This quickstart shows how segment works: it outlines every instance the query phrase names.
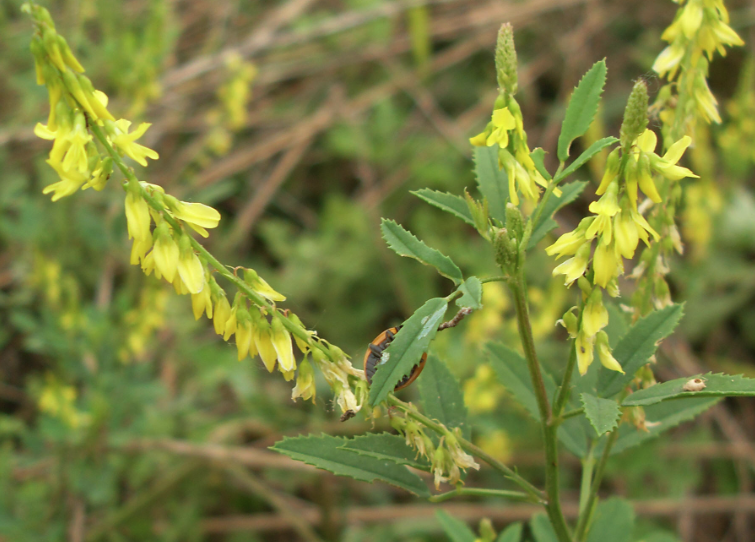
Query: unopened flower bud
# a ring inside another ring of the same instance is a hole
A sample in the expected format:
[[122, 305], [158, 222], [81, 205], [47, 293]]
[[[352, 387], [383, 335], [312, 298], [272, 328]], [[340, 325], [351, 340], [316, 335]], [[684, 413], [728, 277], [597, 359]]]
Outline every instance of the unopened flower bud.
[[524, 219], [518, 207], [509, 202], [507, 203], [505, 211], [506, 215], [506, 227], [513, 237], [520, 241], [523, 237], [524, 231]]
[[512, 274], [515, 269], [517, 260], [517, 248], [515, 244], [508, 236], [506, 228], [497, 229], [494, 239], [494, 244], [496, 261], [502, 268], [504, 270]]
[[648, 105], [648, 92], [646, 83], [641, 79], [634, 85], [625, 109], [623, 122], [620, 131], [620, 139], [622, 147], [626, 150], [630, 148], [632, 144], [644, 131], [648, 123], [647, 113]]
[[511, 24], [507, 23], [502, 25], [498, 33], [495, 55], [495, 61], [498, 84], [501, 90], [505, 90], [510, 95], [516, 94], [518, 86], [517, 69], [517, 56], [515, 48], [513, 28]]

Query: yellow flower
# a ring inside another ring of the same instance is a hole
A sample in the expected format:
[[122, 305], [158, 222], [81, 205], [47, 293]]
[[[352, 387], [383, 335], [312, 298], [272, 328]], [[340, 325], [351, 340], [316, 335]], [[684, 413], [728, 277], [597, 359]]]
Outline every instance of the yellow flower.
[[558, 258], [574, 254], [586, 243], [585, 233], [595, 219], [595, 217], [587, 217], [582, 220], [576, 229], [563, 235], [554, 243], [545, 249], [547, 254], [551, 256], [556, 253]]
[[249, 311], [242, 307], [237, 311], [236, 342], [238, 356], [237, 357], [238, 361], [242, 360], [248, 355], [256, 356], [256, 351], [250, 354], [250, 347], [254, 348], [253, 343], [253, 331], [252, 320]]
[[191, 295], [192, 309], [196, 321], [205, 313], [209, 319], [212, 319], [213, 313], [213, 306], [210, 292], [210, 288], [204, 288], [200, 293]]
[[595, 288], [588, 298], [582, 317], [581, 330], [588, 337], [596, 334], [608, 324], [609, 316], [607, 311], [602, 301], [602, 294], [599, 288]]
[[141, 123], [135, 131], [128, 133], [131, 122], [125, 119], [119, 119], [113, 123], [109, 123], [105, 126], [111, 126], [113, 134], [112, 141], [114, 146], [119, 150], [143, 166], [147, 166], [146, 158], [159, 159], [158, 153], [153, 150], [134, 142], [142, 136], [151, 125], [150, 123]]
[[175, 217], [186, 222], [196, 231], [205, 238], [209, 236], [204, 228], [213, 228], [217, 227], [220, 219], [220, 213], [212, 207], [199, 203], [179, 202], [175, 209], [170, 209]]
[[270, 325], [265, 318], [260, 315], [259, 319], [255, 321], [255, 332], [254, 336], [256, 347], [263, 362], [268, 371], [271, 372], [275, 369], [277, 358], [277, 353], [272, 341], [272, 335]]
[[284, 326], [279, 315], [275, 315], [272, 320], [271, 333], [271, 339], [278, 358], [279, 366], [280, 371], [285, 374], [296, 369], [291, 337], [289, 332]]
[[506, 171], [508, 177], [509, 191], [509, 196], [511, 203], [515, 206], [519, 204], [517, 189], [521, 190], [523, 196], [530, 201], [537, 201], [539, 195], [539, 191], [533, 179], [520, 163], [508, 151], [502, 147], [499, 151], [499, 161]]
[[[236, 301], [233, 306], [230, 310], [230, 312], [223, 325], [223, 339], [227, 342], [231, 336], [235, 334], [237, 330], [237, 315], [238, 307]], [[238, 302], [238, 296], [237, 299]]]
[[606, 244], [599, 242], [597, 246], [593, 257], [594, 279], [594, 284], [599, 285], [605, 289], [609, 282], [623, 272], [622, 267], [622, 263], [619, 257], [614, 243]]
[[170, 228], [167, 223], [162, 222], [156, 226], [154, 234], [154, 244], [153, 255], [155, 267], [166, 280], [171, 283], [173, 282], [176, 274], [180, 255], [179, 247], [173, 238]]
[[486, 130], [475, 136], [469, 139], [470, 144], [474, 146], [486, 146], [486, 143], [488, 135]]
[[150, 230], [151, 217], [149, 211], [149, 207], [147, 203], [141, 196], [140, 192], [137, 190], [128, 189], [125, 201], [125, 209], [127, 221], [127, 226], [129, 238], [143, 241], [149, 238], [151, 243], [152, 236]]
[[619, 362], [613, 357], [609, 343], [608, 336], [604, 331], [600, 331], [597, 336], [596, 342], [596, 346], [601, 364], [608, 369], [625, 374], [625, 372]]
[[580, 332], [577, 336], [576, 341], [576, 350], [579, 374], [583, 375], [586, 373], [594, 358], [594, 346], [595, 336], [587, 336], [584, 332]]
[[[189, 244], [187, 236], [183, 235], [179, 243], [179, 247], [180, 253], [177, 265], [177, 268], [181, 281], [185, 286], [189, 293], [196, 294], [200, 293], [205, 285], [205, 276], [204, 267], [196, 254]], [[187, 239], [186, 243], [183, 239]]]
[[565, 285], [569, 285], [585, 273], [589, 259], [591, 244], [589, 243], [583, 243], [575, 255], [558, 266], [553, 271], [552, 275], [565, 274]]
[[313, 403], [315, 402], [316, 394], [316, 389], [314, 377], [314, 372], [311, 364], [305, 356], [299, 366], [297, 377], [296, 384], [292, 391], [292, 400], [295, 400], [300, 397], [305, 400], [312, 399]]
[[685, 136], [670, 146], [668, 150], [662, 158], [654, 153], [657, 142], [657, 137], [652, 131], [646, 130], [637, 140], [638, 147], [647, 155], [649, 160], [651, 169], [659, 173], [668, 179], [673, 181], [686, 177], [692, 177], [697, 178], [698, 176], [686, 168], [676, 165], [691, 142], [690, 136]]
[[70, 196], [78, 190], [88, 180], [88, 176], [78, 171], [64, 171], [61, 164], [48, 159], [46, 162], [55, 170], [62, 180], [47, 186], [43, 190], [43, 194], [47, 194], [53, 191], [52, 201], [54, 202], [64, 197]]
[[487, 138], [486, 143], [487, 146], [492, 146], [497, 143], [501, 149], [508, 146], [509, 137], [508, 132], [516, 127], [516, 122], [513, 116], [507, 107], [495, 110], [492, 115], [492, 124], [494, 128], [493, 130]]
[[226, 296], [224, 293], [218, 295], [215, 304], [213, 316], [213, 323], [215, 331], [217, 335], [223, 335], [226, 324], [231, 315], [231, 308]]
[[260, 295], [271, 301], [285, 301], [286, 297], [272, 289], [267, 282], [258, 275], [254, 269], [245, 269], [244, 274], [244, 279], [251, 289]]
[[672, 78], [682, 59], [685, 51], [683, 44], [677, 39], [674, 43], [664, 49], [657, 58], [651, 69], [662, 76], [668, 72], [670, 72], [670, 78]]

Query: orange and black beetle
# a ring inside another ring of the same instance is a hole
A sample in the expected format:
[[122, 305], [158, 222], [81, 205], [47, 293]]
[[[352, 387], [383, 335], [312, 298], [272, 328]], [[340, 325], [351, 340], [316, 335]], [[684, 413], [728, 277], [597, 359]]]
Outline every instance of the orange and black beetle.
[[[399, 329], [398, 327], [392, 327], [379, 334], [370, 344], [365, 354], [364, 361], [364, 369], [366, 378], [369, 384], [371, 384], [373, 376], [378, 366], [381, 362], [381, 358], [384, 351], [391, 343], [395, 337]], [[425, 365], [428, 353], [424, 353], [417, 365], [414, 366], [409, 374], [405, 376], [395, 387], [393, 391], [397, 391], [410, 385], [419, 375], [422, 371]]]

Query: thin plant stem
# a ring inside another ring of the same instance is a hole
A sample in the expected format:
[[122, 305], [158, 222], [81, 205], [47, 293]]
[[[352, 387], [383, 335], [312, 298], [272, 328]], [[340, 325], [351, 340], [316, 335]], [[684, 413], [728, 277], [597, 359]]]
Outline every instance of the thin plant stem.
[[594, 452], [595, 442], [593, 439], [586, 457], [582, 461], [582, 471], [579, 502], [579, 515], [583, 514], [586, 507], [589, 496], [595, 462]]
[[[515, 471], [464, 438], [456, 436], [458, 442], [462, 449], [479, 458], [521, 487], [531, 498], [531, 502], [541, 503], [545, 503], [543, 492], [521, 476]], [[404, 412], [408, 417], [412, 418], [441, 435], [446, 434], [449, 430], [443, 425], [425, 416], [419, 412], [409, 404], [402, 401], [391, 394], [386, 401], [391, 405], [398, 408]]]
[[429, 499], [430, 502], [438, 503], [446, 501], [456, 497], [465, 496], [500, 497], [515, 501], [528, 502], [532, 502], [532, 497], [526, 493], [515, 491], [478, 488], [471, 488], [457, 487], [455, 490], [440, 494], [431, 496]]
[[564, 413], [559, 417], [554, 419], [554, 423], [558, 423], [559, 424], [567, 419], [578, 416], [584, 413], [584, 408], [577, 408]]
[[[559, 388], [553, 407], [553, 414], [554, 418], [558, 418], [561, 414], [569, 398], [570, 392], [571, 380], [577, 360], [576, 349], [576, 341], [572, 340], [566, 368], [563, 377], [561, 385]], [[565, 416], [561, 418], [565, 420]]]
[[575, 534], [575, 541], [581, 542], [585, 539], [593, 514], [598, 497], [598, 491], [604, 475], [607, 462], [612, 448], [618, 436], [618, 427], [610, 433], [606, 442], [601, 458], [594, 475], [584, 509], [580, 505], [580, 513]]
[[561, 507], [559, 495], [559, 478], [558, 455], [556, 434], [558, 425], [553, 423], [552, 413], [545, 388], [541, 367], [536, 353], [529, 315], [528, 305], [525, 294], [526, 286], [522, 267], [517, 270], [515, 281], [508, 282], [514, 297], [519, 333], [538, 405], [543, 432], [546, 457], [546, 489], [547, 501], [546, 509], [553, 528], [560, 542], [571, 542], [571, 537]]

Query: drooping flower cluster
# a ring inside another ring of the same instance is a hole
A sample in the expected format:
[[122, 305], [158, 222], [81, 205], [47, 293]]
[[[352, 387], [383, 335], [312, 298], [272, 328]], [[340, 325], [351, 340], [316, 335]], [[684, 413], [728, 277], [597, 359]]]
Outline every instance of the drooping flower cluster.
[[[517, 90], [517, 61], [513, 37], [513, 30], [510, 24], [504, 24], [499, 31], [495, 57], [498, 75], [499, 95], [495, 102], [491, 120], [484, 131], [470, 139], [470, 143], [475, 146], [498, 146], [498, 167], [505, 170], [508, 178], [510, 202], [519, 205], [518, 190], [529, 201], [534, 202], [538, 201], [540, 190], [538, 186], [547, 187], [547, 182], [536, 168], [530, 155], [531, 151], [528, 146], [521, 110], [514, 96]], [[561, 193], [556, 189], [556, 196]]]
[[617, 278], [624, 272], [623, 260], [633, 258], [640, 240], [650, 246], [651, 239], [658, 241], [659, 235], [643, 216], [638, 206], [639, 191], [643, 193], [651, 203], [663, 203], [652, 175], [658, 175], [670, 181], [677, 181], [685, 177], [697, 177], [690, 170], [676, 164], [692, 140], [687, 135], [674, 143], [662, 157], [656, 154], [657, 138], [653, 132], [645, 128], [647, 121], [647, 89], [644, 82], [637, 82], [629, 99], [621, 132], [622, 145], [611, 152], [606, 163], [606, 170], [596, 193], [602, 197], [588, 206], [593, 215], [583, 219], [576, 229], [563, 235], [554, 243], [546, 248], [546, 252], [557, 257], [572, 256], [554, 269], [553, 275], [564, 274], [567, 286], [586, 275], [589, 279], [582, 279], [580, 285], [586, 302], [579, 329], [569, 330], [576, 337], [579, 368], [583, 374], [592, 361], [594, 346], [598, 347], [602, 363], [613, 370], [622, 370], [611, 356], [603, 329], [608, 323], [608, 315], [603, 305], [601, 287], [614, 297], [619, 295]]
[[[32, 16], [37, 29], [32, 42], [38, 83], [48, 86], [50, 101], [50, 114], [46, 125], [38, 124], [35, 131], [38, 136], [54, 141], [48, 162], [59, 175], [61, 180], [45, 188], [44, 193], [53, 193], [53, 202], [86, 187], [102, 191], [116, 164], [127, 176], [125, 210], [129, 238], [133, 240], [130, 262], [134, 265], [140, 265], [145, 273], [170, 282], [178, 294], [191, 294], [192, 309], [196, 320], [204, 314], [213, 321], [215, 331], [227, 341], [235, 338], [239, 360], [258, 355], [270, 373], [277, 367], [287, 381], [293, 380], [297, 367], [292, 341], [296, 342], [304, 357], [300, 364], [293, 398], [315, 399], [314, 367], [318, 367], [335, 392], [337, 403], [349, 417], [359, 411], [367, 399], [367, 385], [362, 371], [352, 367], [343, 351], [307, 330], [294, 314], [277, 308], [275, 302], [286, 300], [252, 269], [243, 269], [243, 286], [231, 304], [211, 273], [206, 260], [212, 257], [189, 235], [192, 230], [207, 238], [207, 230], [218, 226], [220, 215], [214, 208], [198, 203], [180, 201], [156, 185], [139, 181], [121, 160], [126, 156], [143, 166], [147, 165], [147, 158], [158, 159], [156, 151], [135, 143], [151, 125], [143, 123], [131, 131], [131, 122], [125, 119], [118, 120], [107, 110], [108, 96], [94, 88], [62, 36], [58, 35], [49, 13], [38, 5], [26, 4], [23, 9]], [[243, 80], [246, 85], [253, 73], [247, 71]], [[218, 262], [213, 262], [214, 269], [226, 271]], [[241, 87], [234, 90], [245, 99]], [[106, 150], [103, 154], [98, 147], [98, 143]]]
[[417, 457], [421, 456], [430, 461], [436, 489], [439, 489], [441, 483], [458, 484], [461, 480], [461, 471], [471, 468], [479, 471], [479, 465], [472, 456], [463, 451], [459, 442], [460, 434], [458, 427], [453, 431], [445, 429], [437, 447], [425, 432], [424, 426], [408, 417], [391, 416], [391, 423], [394, 428], [405, 437], [407, 446], [411, 447], [417, 451]]

